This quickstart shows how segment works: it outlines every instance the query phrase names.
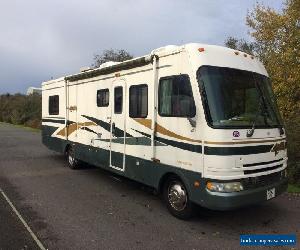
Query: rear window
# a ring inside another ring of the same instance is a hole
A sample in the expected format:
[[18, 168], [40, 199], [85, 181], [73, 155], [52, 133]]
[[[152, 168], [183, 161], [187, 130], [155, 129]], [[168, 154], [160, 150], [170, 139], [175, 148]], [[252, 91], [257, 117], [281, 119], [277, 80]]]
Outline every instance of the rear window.
[[49, 115], [58, 115], [59, 113], [59, 95], [52, 95], [54, 96], [49, 96]]

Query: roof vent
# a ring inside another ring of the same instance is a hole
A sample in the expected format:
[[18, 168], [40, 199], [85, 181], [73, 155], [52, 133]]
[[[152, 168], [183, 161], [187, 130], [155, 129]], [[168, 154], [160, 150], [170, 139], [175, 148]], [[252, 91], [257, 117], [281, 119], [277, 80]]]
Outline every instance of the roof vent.
[[85, 72], [93, 69], [89, 68], [91, 67], [85, 66], [87, 67], [82, 67], [80, 68], [80, 72]]
[[103, 68], [115, 65], [120, 63], [121, 62], [107, 61], [109, 62], [102, 63], [99, 67], [99, 68]]
[[177, 45], [166, 45], [168, 46], [161, 47], [156, 49], [151, 52], [151, 54], [162, 52], [172, 52], [179, 48]]

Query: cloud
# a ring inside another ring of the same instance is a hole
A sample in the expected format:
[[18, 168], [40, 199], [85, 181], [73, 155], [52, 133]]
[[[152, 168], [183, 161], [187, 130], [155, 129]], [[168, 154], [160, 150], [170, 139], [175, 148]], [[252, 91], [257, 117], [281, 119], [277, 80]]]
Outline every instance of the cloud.
[[[222, 45], [227, 36], [247, 37], [247, 28], [245, 24], [245, 18], [248, 9], [252, 9], [256, 0], [247, 1], [233, 0], [229, 1], [221, 0], [204, 0], [200, 1], [192, 0], [183, 1], [179, 0], [142, 0], [138, 1], [128, 0], [107, 0], [65, 1], [55, 0], [49, 1], [29, 0], [25, 1], [19, 0], [12, 0], [0, 3], [0, 27], [1, 31], [0, 48], [0, 93], [11, 92], [25, 92], [28, 86], [39, 86], [42, 81], [48, 79], [77, 72], [81, 66], [91, 65], [93, 54], [98, 53], [105, 49], [114, 48], [118, 49], [123, 48], [137, 56], [149, 53], [152, 49], [170, 44], [182, 44], [190, 42], [201, 42]], [[280, 9], [281, 1], [264, 0], [265, 4]]]

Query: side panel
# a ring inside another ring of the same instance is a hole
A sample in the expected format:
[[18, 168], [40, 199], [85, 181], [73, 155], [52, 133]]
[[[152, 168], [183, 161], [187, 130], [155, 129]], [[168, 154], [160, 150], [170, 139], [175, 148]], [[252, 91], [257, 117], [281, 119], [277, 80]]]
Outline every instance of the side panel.
[[[107, 170], [115, 173], [119, 175], [124, 176], [157, 189], [159, 188], [160, 182], [163, 176], [172, 173], [177, 174], [185, 183], [187, 188], [190, 192], [193, 200], [194, 200], [193, 193], [193, 184], [195, 180], [201, 180], [201, 174], [191, 171], [160, 163], [159, 163], [129, 155], [126, 155], [126, 167], [125, 171], [121, 171], [116, 168], [112, 168], [107, 164], [101, 164], [101, 158], [109, 157], [110, 151], [93, 147], [78, 143], [74, 144], [83, 154], [89, 157], [89, 163]], [[114, 152], [117, 158], [121, 158], [124, 154], [118, 152]]]
[[[112, 117], [113, 103], [113, 80], [121, 81], [113, 75], [101, 76], [95, 78], [69, 82], [69, 97], [68, 102], [69, 110], [68, 139], [74, 143], [78, 149], [76, 153], [79, 159], [98, 166], [109, 167], [110, 163], [115, 166], [122, 162], [116, 169], [109, 168], [113, 171], [151, 186], [157, 186], [162, 175], [169, 171], [179, 173], [187, 172], [197, 173], [197, 176], [201, 176], [203, 165], [201, 135], [201, 124], [198, 120], [201, 115], [198, 109], [199, 102], [194, 94], [197, 111], [196, 119], [197, 127], [193, 128], [187, 118], [177, 117], [161, 117], [157, 115], [154, 156], [150, 139], [152, 132], [151, 125], [154, 106], [153, 99], [154, 92], [153, 87], [153, 69], [151, 64], [141, 67], [123, 71], [119, 74], [127, 82], [124, 86], [124, 109], [125, 123], [122, 122], [123, 118]], [[158, 67], [158, 78], [169, 76], [184, 74], [192, 75], [187, 58], [179, 53], [159, 58]], [[148, 85], [148, 113], [146, 117], [134, 118], [129, 117], [129, 90], [132, 85]], [[97, 91], [103, 89], [110, 89], [110, 100], [107, 106], [97, 106]], [[59, 129], [53, 133], [56, 138], [64, 140], [63, 132], [58, 131], [64, 129], [64, 124], [60, 124]], [[112, 122], [115, 122], [115, 130], [123, 132], [123, 136], [111, 137]], [[197, 90], [193, 78], [191, 77], [193, 92]], [[157, 168], [157, 166], [164, 166], [164, 170]], [[124, 160], [124, 152], [126, 152], [126, 164]], [[110, 157], [110, 152], [117, 152]], [[119, 171], [125, 167], [125, 172]]]
[[[66, 137], [59, 136], [55, 136], [59, 131], [65, 127], [66, 106], [65, 105], [66, 100], [65, 97], [65, 82], [63, 78], [55, 80], [48, 83], [46, 82], [42, 87], [42, 141], [45, 146], [52, 150], [59, 152], [63, 152], [65, 145], [65, 140], [61, 140]], [[52, 114], [49, 113], [49, 106], [50, 102], [49, 100], [51, 96], [58, 96], [58, 113]]]
[[[110, 125], [111, 117], [111, 109], [113, 100], [110, 96], [112, 79], [108, 79], [106, 80], [98, 81], [87, 83], [75, 82], [70, 84], [77, 84], [78, 92], [78, 101], [77, 116], [78, 120], [77, 137], [77, 142], [85, 145], [96, 150], [100, 154], [95, 157], [95, 154], [91, 155], [91, 151], [86, 151], [78, 150], [78, 158], [91, 164], [109, 166], [109, 153], [100, 153], [101, 150], [105, 150], [105, 152], [110, 152], [111, 123]], [[107, 105], [100, 105], [97, 101], [97, 93], [100, 91], [108, 91], [109, 98]]]
[[156, 154], [155, 158], [159, 159], [163, 163], [173, 166], [198, 172], [203, 172], [202, 136], [203, 136], [202, 132], [201, 113], [202, 111], [199, 107], [199, 96], [191, 70], [187, 55], [187, 54], [183, 52], [166, 58], [161, 58], [159, 62], [159, 66], [169, 64], [174, 66], [170, 67], [159, 69], [158, 75], [160, 79], [171, 76], [178, 76], [182, 74], [189, 75], [190, 83], [192, 88], [194, 103], [195, 101], [196, 113], [194, 119], [196, 123], [196, 127], [193, 127], [186, 117], [168, 117], [157, 115], [157, 120], [156, 137], [158, 141], [168, 146], [166, 147], [156, 147]]

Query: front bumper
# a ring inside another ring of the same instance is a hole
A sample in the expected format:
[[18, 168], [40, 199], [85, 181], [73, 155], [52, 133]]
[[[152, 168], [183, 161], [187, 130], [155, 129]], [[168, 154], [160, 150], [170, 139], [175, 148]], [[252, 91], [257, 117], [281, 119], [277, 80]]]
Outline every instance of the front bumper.
[[[198, 191], [194, 192], [191, 198], [193, 202], [198, 204], [203, 207], [214, 210], [231, 210], [242, 207], [263, 202], [267, 200], [267, 190], [275, 188], [275, 197], [281, 194], [287, 190], [288, 183], [287, 178], [285, 178], [273, 183], [266, 186], [246, 190], [238, 192], [226, 193], [213, 192], [209, 191], [205, 188], [205, 185], [201, 185], [201, 187]], [[205, 181], [203, 184], [207, 182]]]

